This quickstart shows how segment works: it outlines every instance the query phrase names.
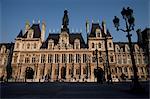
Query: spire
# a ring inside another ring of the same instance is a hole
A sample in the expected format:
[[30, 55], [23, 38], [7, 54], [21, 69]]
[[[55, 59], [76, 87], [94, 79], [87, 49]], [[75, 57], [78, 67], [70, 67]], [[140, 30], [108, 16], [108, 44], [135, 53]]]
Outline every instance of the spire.
[[42, 43], [44, 41], [46, 29], [46, 25], [44, 20], [42, 22], [42, 26], [41, 37]]
[[40, 24], [40, 18], [38, 21], [38, 24]]
[[34, 24], [35, 23], [34, 18], [32, 22]]
[[86, 33], [89, 33], [89, 22], [87, 18], [86, 19]]
[[107, 34], [106, 29], [106, 23], [104, 19], [102, 22], [102, 25], [103, 31], [106, 35]]
[[108, 29], [107, 30], [107, 37], [111, 37], [111, 35]]
[[30, 24], [28, 20], [26, 20], [25, 27], [25, 34], [30, 28]]

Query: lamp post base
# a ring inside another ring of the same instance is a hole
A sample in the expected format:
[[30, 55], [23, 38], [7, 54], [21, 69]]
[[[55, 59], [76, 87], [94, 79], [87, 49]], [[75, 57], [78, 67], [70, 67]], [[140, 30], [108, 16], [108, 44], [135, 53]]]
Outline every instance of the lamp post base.
[[131, 86], [131, 90], [129, 90], [133, 93], [144, 93], [145, 91], [145, 89], [141, 86], [139, 82], [133, 81], [132, 85]]

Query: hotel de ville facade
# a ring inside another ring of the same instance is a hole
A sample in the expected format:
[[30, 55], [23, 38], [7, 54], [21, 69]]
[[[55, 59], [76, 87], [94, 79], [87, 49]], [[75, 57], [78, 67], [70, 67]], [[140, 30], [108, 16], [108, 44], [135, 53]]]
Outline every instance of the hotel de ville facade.
[[[133, 76], [133, 71], [128, 42], [113, 42], [113, 38], [110, 32], [106, 29], [106, 24], [103, 20], [102, 24], [92, 22], [90, 30], [89, 29], [89, 25], [88, 21], [86, 22], [87, 36], [87, 42], [86, 44], [80, 32], [76, 33], [71, 33], [68, 27], [69, 23], [68, 13], [65, 9], [64, 14], [62, 21], [62, 25], [60, 33], [49, 33], [48, 38], [45, 37], [46, 29], [46, 22], [39, 23], [35, 23], [31, 24], [27, 21], [25, 25], [25, 29], [20, 31], [20, 32], [16, 38], [14, 43], [0, 43], [0, 76], [5, 78], [7, 74], [6, 66], [10, 65], [12, 69], [12, 78], [18, 81], [31, 81], [35, 82], [44, 81], [47, 79], [52, 82], [56, 81], [75, 82], [95, 82], [96, 80], [94, 73], [94, 69], [101, 68], [103, 73], [107, 75], [108, 68], [107, 63], [109, 63], [109, 68], [111, 75], [112, 79], [117, 78], [120, 80], [122, 79], [121, 75], [124, 75], [126, 79], [131, 79]], [[134, 54], [139, 78], [144, 79], [148, 79], [148, 70], [147, 66], [148, 62], [148, 59], [143, 50], [139, 47], [137, 43], [133, 43], [134, 49]], [[108, 51], [108, 55], [106, 55], [106, 47]], [[108, 79], [106, 75], [105, 78]]]

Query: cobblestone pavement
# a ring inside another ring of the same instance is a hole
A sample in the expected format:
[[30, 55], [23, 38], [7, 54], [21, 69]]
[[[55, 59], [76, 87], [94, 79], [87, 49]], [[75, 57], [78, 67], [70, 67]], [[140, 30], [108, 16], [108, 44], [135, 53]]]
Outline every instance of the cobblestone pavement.
[[73, 99], [80, 98], [92, 98], [90, 99], [96, 98], [101, 99], [108, 98], [112, 99], [113, 98], [120, 98], [122, 99], [127, 98], [125, 99], [133, 98], [138, 99], [136, 98], [143, 99], [148, 99], [149, 97], [149, 82], [144, 82], [140, 84], [145, 88], [145, 91], [142, 93], [135, 93], [131, 92], [131, 82], [119, 83], [108, 84], [106, 83], [102, 84], [92, 83], [66, 83], [60, 82], [62, 83], [57, 82], [49, 83], [33, 83], [29, 82], [31, 83], [1, 83], [1, 97], [2, 99], [4, 98], [25, 99], [29, 98], [36, 99], [42, 99], [49, 98], [47, 99], [65, 98], [75, 98]]

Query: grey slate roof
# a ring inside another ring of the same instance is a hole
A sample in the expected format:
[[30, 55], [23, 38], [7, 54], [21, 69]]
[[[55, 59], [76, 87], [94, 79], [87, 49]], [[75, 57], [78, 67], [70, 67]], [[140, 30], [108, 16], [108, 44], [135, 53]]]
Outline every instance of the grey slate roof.
[[7, 48], [5, 49], [11, 49], [14, 45], [14, 43], [0, 43], [0, 50], [3, 45]]
[[[114, 49], [115, 51], [115, 46], [116, 44], [120, 46], [119, 47], [123, 49], [123, 52], [125, 52], [125, 45], [127, 44], [128, 46], [128, 42], [114, 42]], [[138, 43], [135, 42], [132, 42], [132, 46], [133, 46]], [[135, 51], [135, 50], [134, 49], [134, 51]]]
[[[34, 24], [31, 26], [31, 30], [32, 28], [34, 32], [33, 37], [34, 38], [40, 38], [41, 36], [41, 32], [40, 25], [38, 24]], [[23, 36], [23, 38], [27, 38], [27, 36], [28, 32], [26, 32]]]
[[[92, 23], [91, 31], [89, 35], [89, 37], [96, 37], [96, 29], [100, 29], [102, 34], [102, 37], [105, 37], [105, 33], [104, 33], [102, 28], [100, 27], [99, 23]], [[111, 35], [108, 29], [107, 31], [107, 37], [111, 37]]]
[[23, 36], [22, 30], [20, 30], [20, 32], [17, 37], [18, 38]]
[[[86, 48], [86, 45], [84, 40], [81, 34], [82, 33], [70, 33], [69, 36], [69, 43], [73, 45], [74, 45], [74, 41], [75, 39], [79, 39], [80, 40], [80, 44], [82, 45], [80, 45], [82, 49], [83, 48]], [[48, 40], [50, 40], [50, 39], [54, 40], [54, 45], [58, 44], [59, 38], [60, 33], [59, 35], [59, 33], [55, 34], [50, 33], [48, 37], [44, 43], [43, 41], [41, 48], [48, 48]]]

